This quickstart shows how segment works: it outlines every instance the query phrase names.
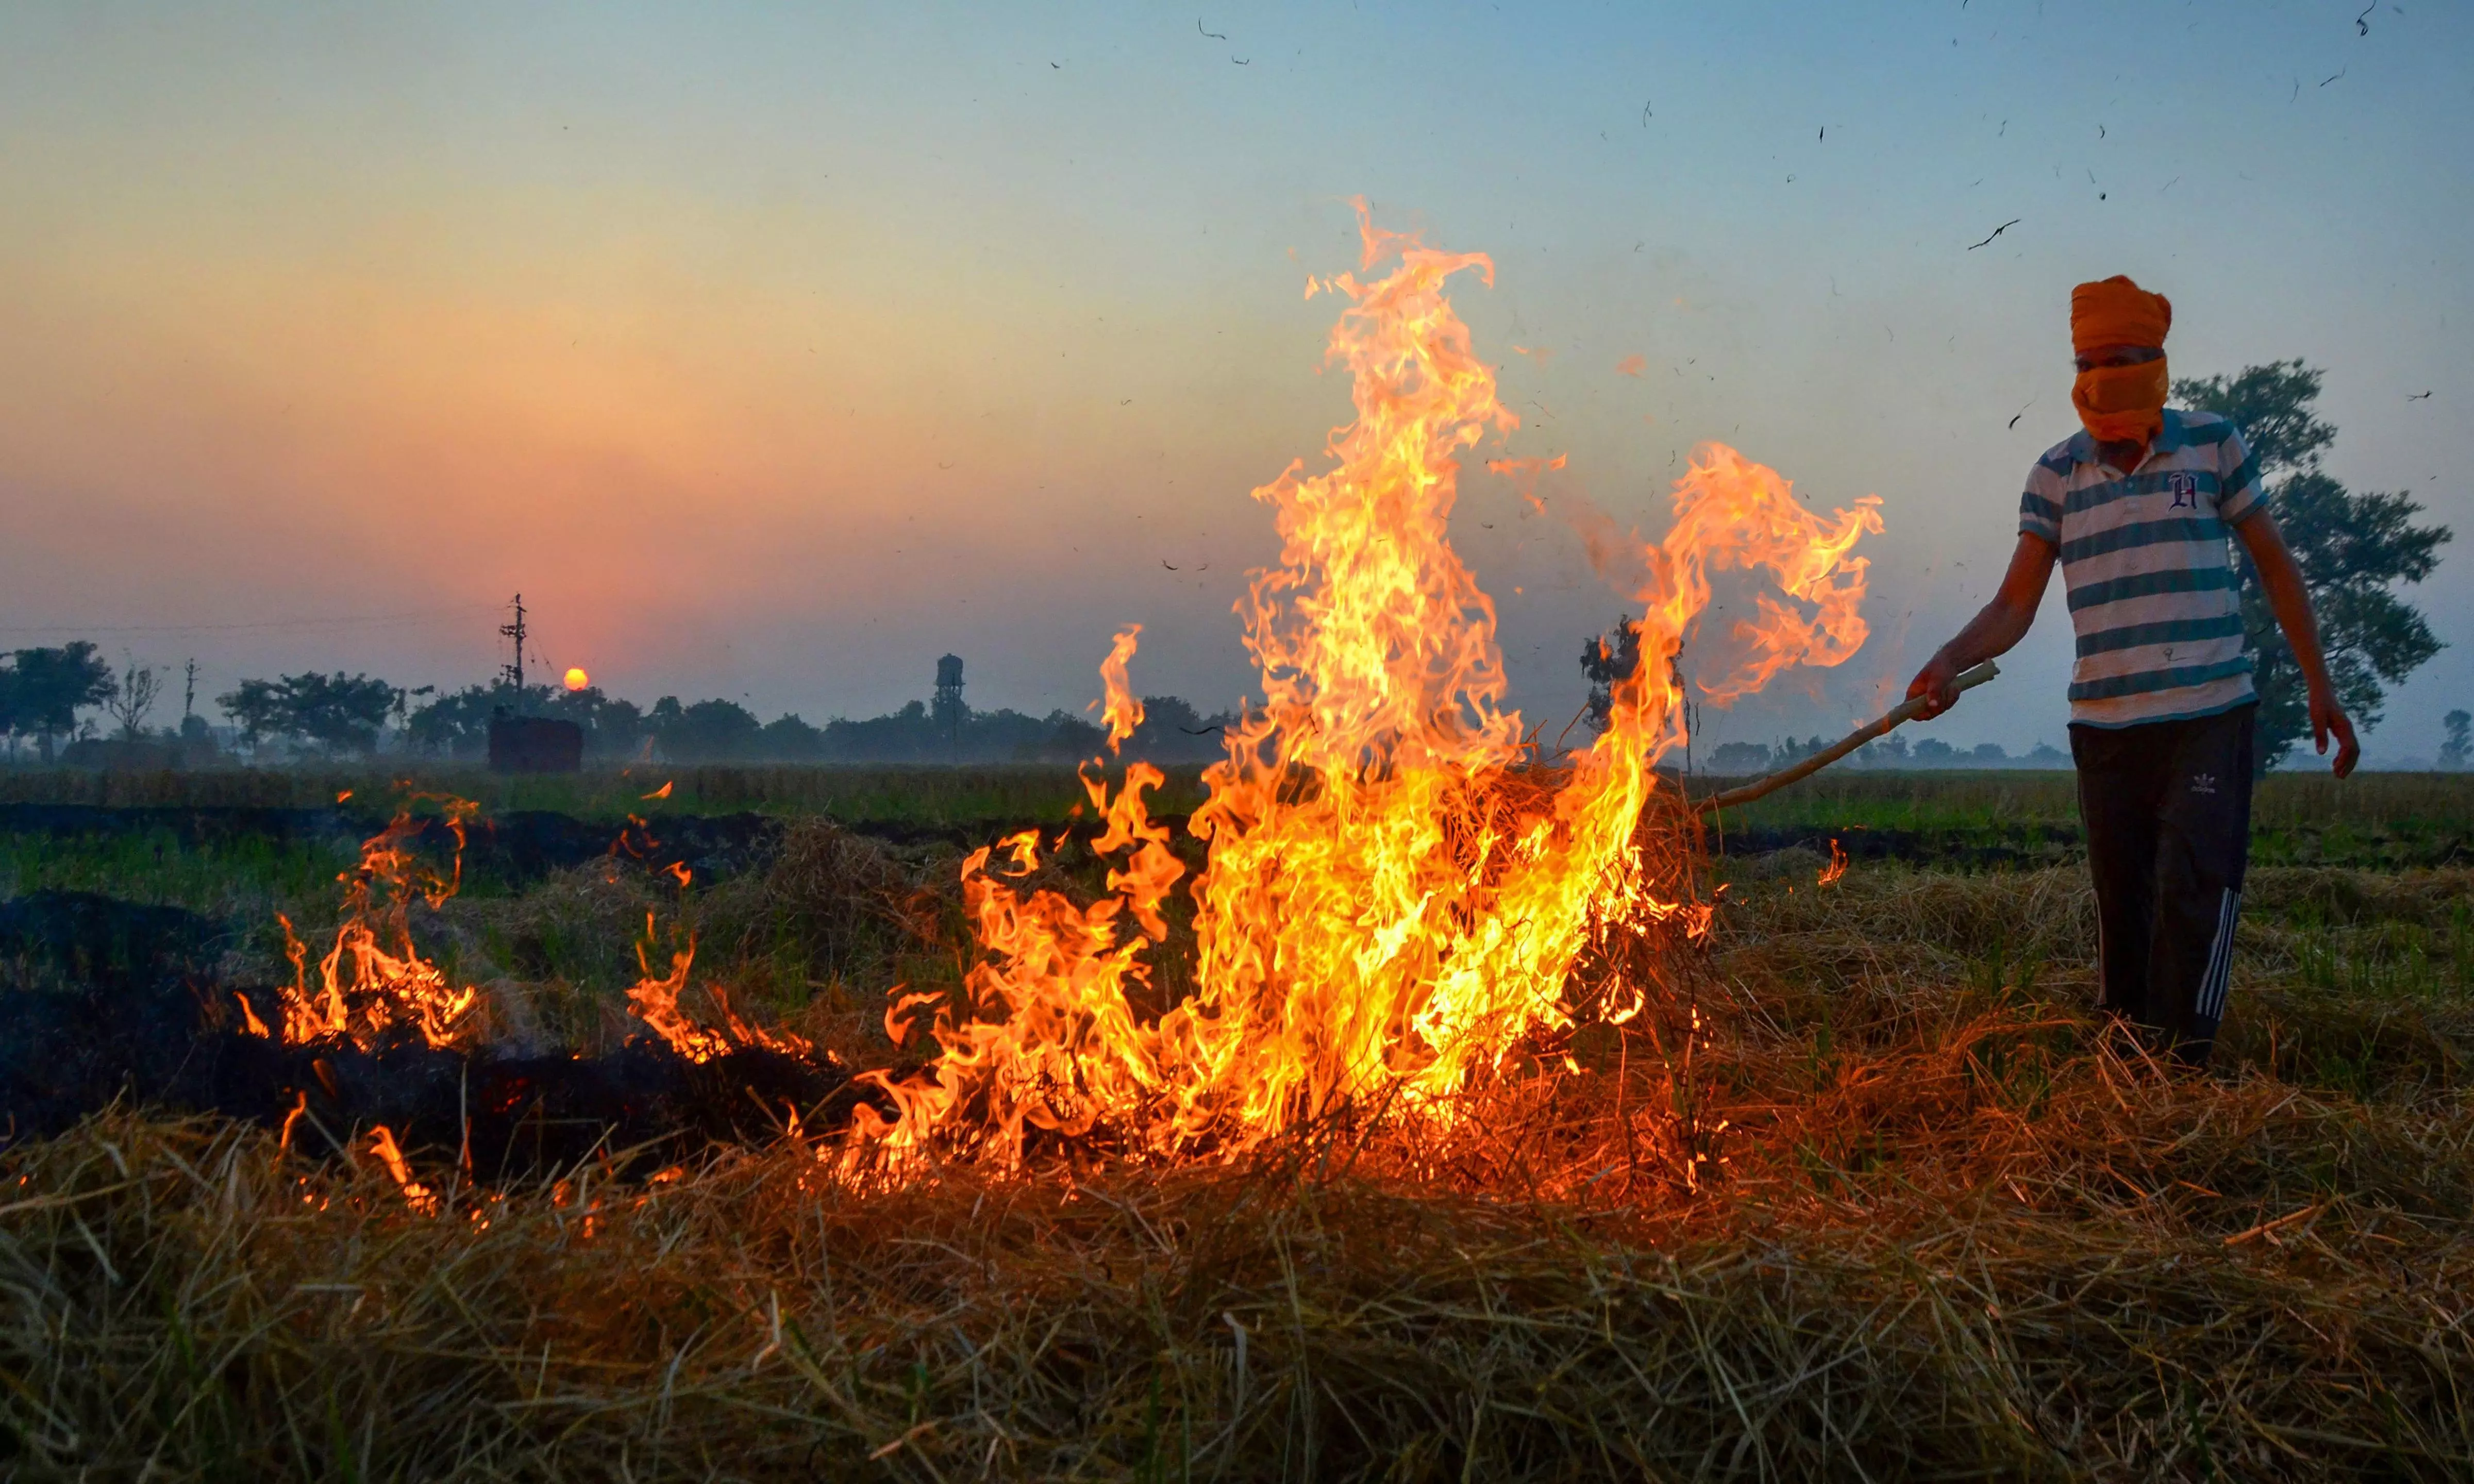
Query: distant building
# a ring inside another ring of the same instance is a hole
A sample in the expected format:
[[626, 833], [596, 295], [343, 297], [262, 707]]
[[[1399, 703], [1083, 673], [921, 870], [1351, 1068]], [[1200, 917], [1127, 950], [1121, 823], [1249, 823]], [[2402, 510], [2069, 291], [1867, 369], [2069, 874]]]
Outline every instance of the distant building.
[[501, 710], [492, 716], [488, 735], [488, 762], [492, 772], [520, 774], [579, 771], [583, 751], [583, 730], [574, 722], [546, 718], [512, 716]]

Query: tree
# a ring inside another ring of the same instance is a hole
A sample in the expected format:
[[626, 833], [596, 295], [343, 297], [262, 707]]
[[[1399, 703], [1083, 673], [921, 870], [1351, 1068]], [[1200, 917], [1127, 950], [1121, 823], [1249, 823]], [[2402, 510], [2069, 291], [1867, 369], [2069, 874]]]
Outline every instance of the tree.
[[785, 761], [814, 761], [824, 756], [825, 733], [794, 713], [787, 713], [762, 728], [757, 743], [757, 750], [764, 758]]
[[[2413, 524], [2423, 508], [2406, 492], [2351, 492], [2321, 468], [2321, 457], [2337, 431], [2313, 412], [2324, 373], [2297, 360], [2246, 368], [2236, 376], [2176, 380], [2173, 395], [2185, 405], [2223, 415], [2243, 432], [2268, 495], [2268, 504], [2310, 592], [2337, 697], [2362, 730], [2377, 725], [2389, 687], [2437, 654], [2441, 646], [2422, 614], [2390, 590], [2394, 585], [2420, 583], [2437, 568], [2438, 547], [2453, 538], [2448, 527]], [[2256, 738], [2257, 766], [2263, 771], [2280, 761], [2310, 732], [2307, 685], [2267, 602], [2253, 563], [2237, 542], [2242, 617], [2257, 664], [2255, 682], [2260, 696]]]
[[2444, 739], [2438, 754], [2438, 766], [2446, 770], [2464, 770], [2468, 765], [2470, 753], [2474, 750], [2474, 715], [2461, 708], [2449, 711], [2443, 718]]
[[265, 738], [283, 735], [286, 706], [274, 682], [262, 680], [243, 680], [234, 690], [216, 698], [216, 704], [238, 730], [241, 743], [255, 751]]
[[1876, 766], [1896, 768], [1904, 765], [1909, 759], [1909, 746], [1907, 737], [1895, 731], [1860, 748], [1857, 754], [1858, 759]]
[[347, 677], [340, 671], [329, 677], [311, 672], [286, 678], [284, 683], [292, 687], [290, 726], [291, 732], [331, 752], [375, 753], [384, 722], [397, 704], [397, 688], [380, 679], [360, 675]]
[[12, 708], [13, 732], [32, 732], [39, 738], [39, 754], [45, 762], [51, 761], [53, 736], [75, 731], [78, 708], [101, 705], [117, 691], [109, 667], [90, 641], [75, 641], [58, 648], [22, 649], [14, 652]]
[[126, 655], [123, 670], [115, 683], [114, 693], [104, 702], [105, 707], [120, 724], [122, 740], [134, 741], [142, 737], [144, 720], [160, 693], [163, 678], [151, 667], [138, 665], [133, 658]]
[[764, 727], [753, 714], [733, 702], [716, 699], [682, 706], [675, 697], [663, 697], [652, 710], [652, 730], [663, 756], [671, 761], [731, 761], [756, 755]]
[[1759, 743], [1737, 741], [1720, 745], [1710, 756], [1710, 767], [1721, 777], [1749, 776], [1763, 773], [1769, 770], [1772, 758], [1770, 747]]
[[9, 756], [12, 761], [15, 759], [17, 737], [20, 728], [19, 694], [13, 656], [0, 655], [0, 735], [8, 739]]
[[338, 672], [329, 676], [311, 671], [273, 681], [244, 680], [234, 691], [217, 698], [217, 704], [239, 728], [244, 739], [253, 749], [269, 736], [311, 743], [329, 753], [374, 753], [387, 715], [398, 706], [398, 689], [379, 678]]

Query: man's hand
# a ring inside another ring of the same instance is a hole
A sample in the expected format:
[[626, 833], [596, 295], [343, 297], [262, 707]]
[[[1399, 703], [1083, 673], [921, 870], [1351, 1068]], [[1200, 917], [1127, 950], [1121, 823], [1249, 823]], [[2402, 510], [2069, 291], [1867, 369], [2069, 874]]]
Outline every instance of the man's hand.
[[2349, 776], [2359, 759], [2360, 748], [2349, 719], [2327, 687], [2313, 686], [2309, 698], [2309, 714], [2317, 754], [2327, 754], [2331, 734], [2337, 738], [2338, 752], [2332, 767], [2333, 775], [2340, 780]]
[[1919, 719], [1929, 719], [1948, 711], [1955, 703], [1959, 694], [1953, 683], [1959, 670], [1942, 652], [1935, 655], [1916, 675], [1906, 692], [1907, 699], [1927, 697], [1927, 705], [1917, 714]]

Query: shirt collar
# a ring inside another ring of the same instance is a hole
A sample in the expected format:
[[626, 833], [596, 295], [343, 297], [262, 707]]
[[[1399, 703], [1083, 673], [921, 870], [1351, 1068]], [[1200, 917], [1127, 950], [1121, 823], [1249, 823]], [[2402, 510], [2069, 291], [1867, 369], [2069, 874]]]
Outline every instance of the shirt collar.
[[[2162, 426], [2140, 462], [2144, 465], [2147, 458], [2177, 451], [2188, 443], [2187, 432], [2181, 414], [2170, 407], [2162, 410]], [[2091, 466], [2100, 464], [2101, 458], [2093, 435], [2083, 427], [2070, 440], [2069, 452], [2074, 463]]]
[[2187, 442], [2186, 433], [2181, 415], [2173, 409], [2167, 408], [2162, 411], [2163, 426], [2151, 443], [2150, 452], [2158, 454], [2173, 452], [2184, 446]]

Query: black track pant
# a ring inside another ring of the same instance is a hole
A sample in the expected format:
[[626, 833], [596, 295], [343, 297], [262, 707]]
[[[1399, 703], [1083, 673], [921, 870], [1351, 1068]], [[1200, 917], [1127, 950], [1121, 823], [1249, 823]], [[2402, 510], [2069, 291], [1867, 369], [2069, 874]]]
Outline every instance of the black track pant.
[[2070, 731], [2098, 915], [2102, 1006], [2147, 1029], [2155, 1043], [2188, 1064], [2205, 1064], [2226, 1007], [2234, 935], [2247, 854], [2253, 763], [2253, 705], [2214, 716], [2111, 730], [2074, 725]]

